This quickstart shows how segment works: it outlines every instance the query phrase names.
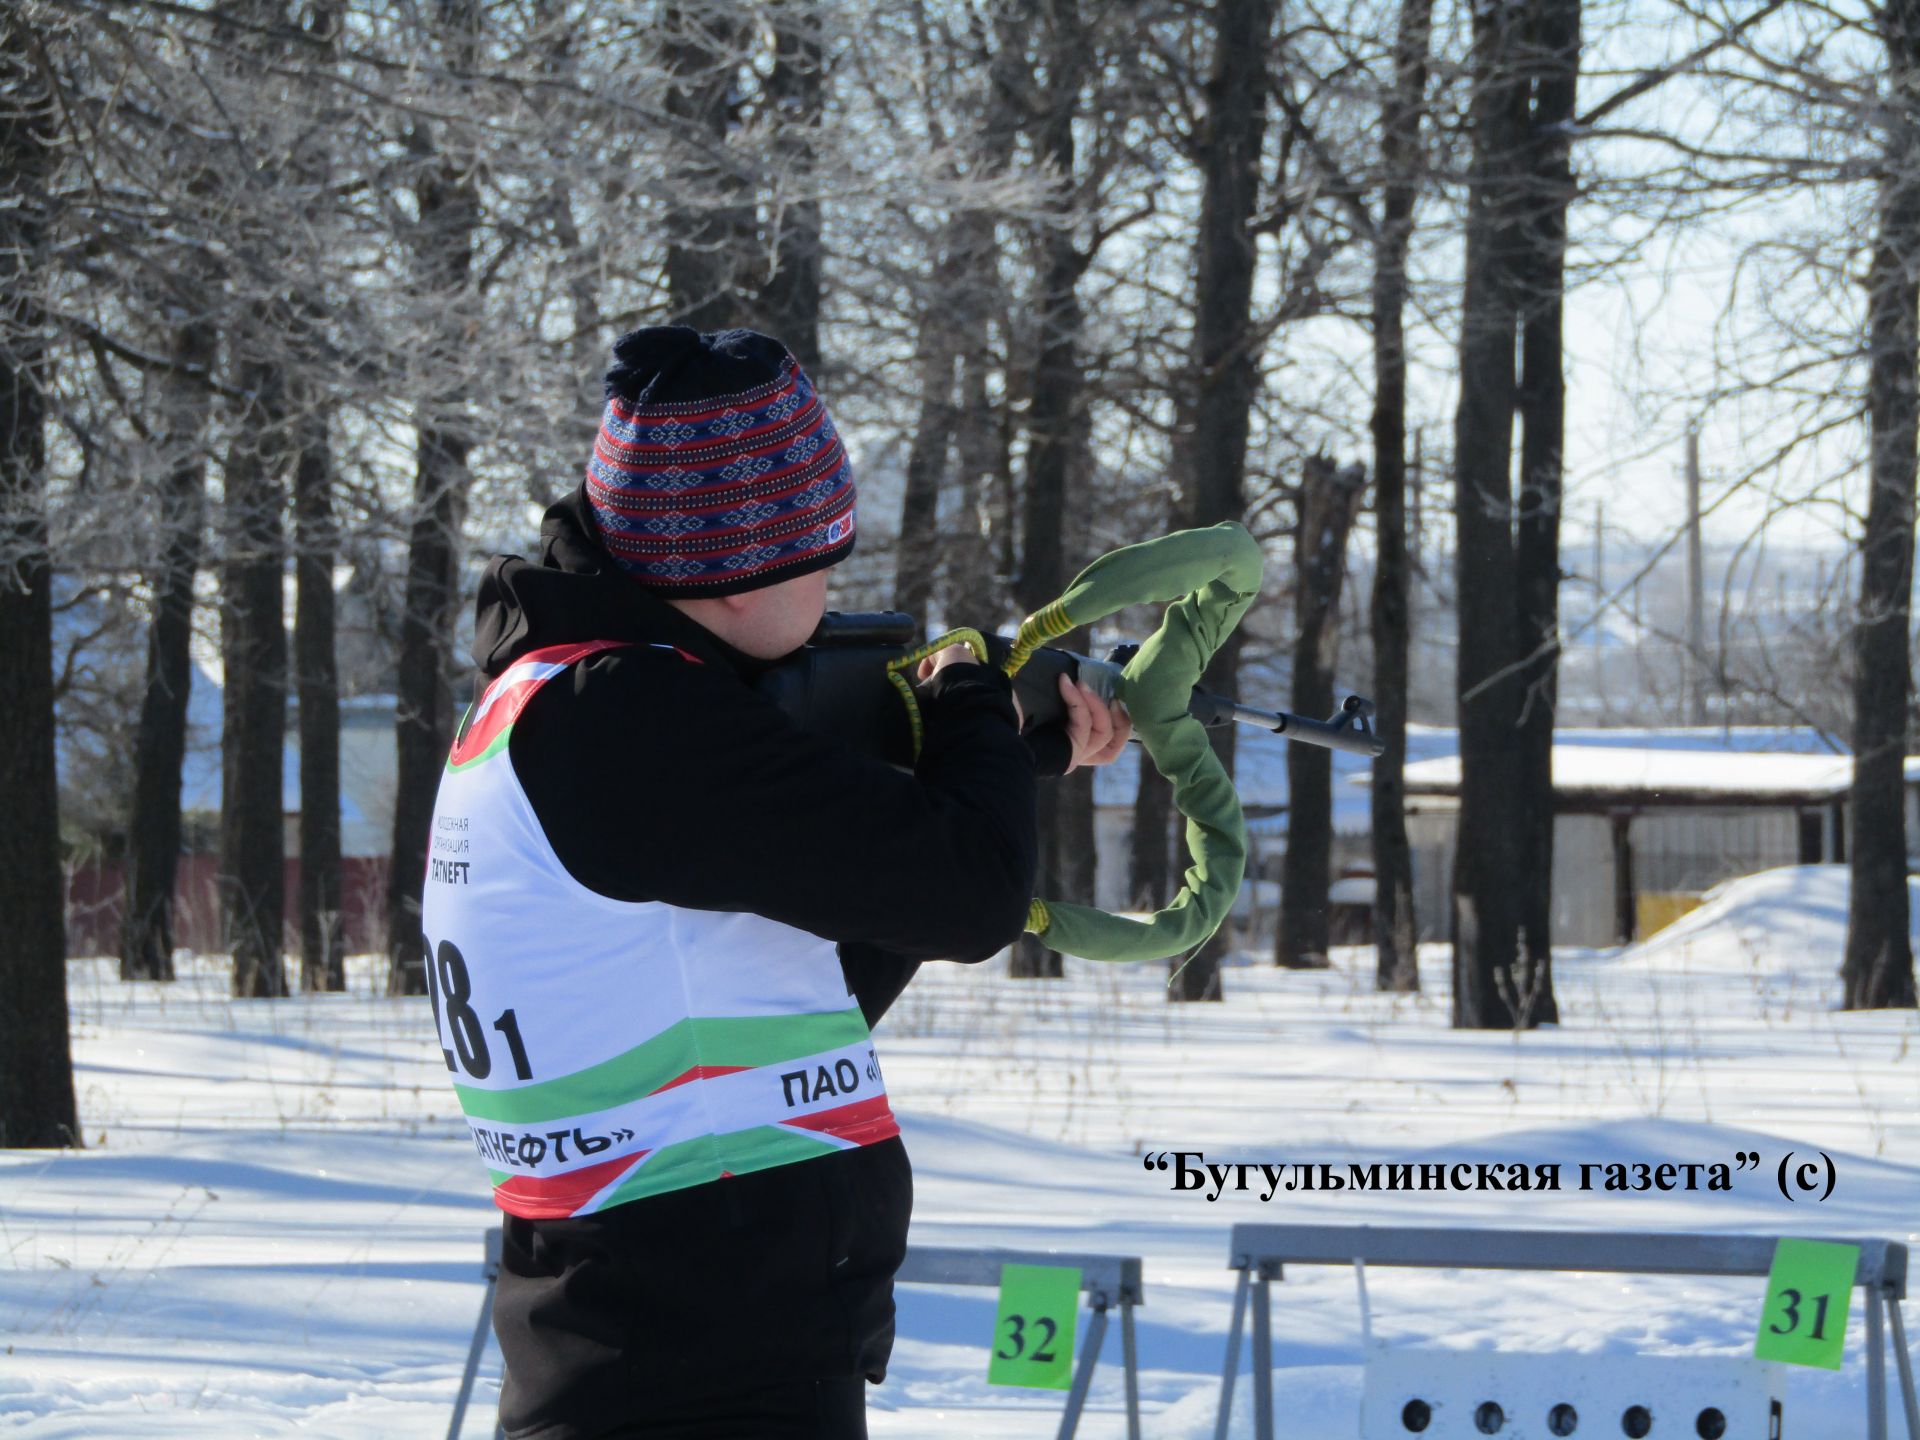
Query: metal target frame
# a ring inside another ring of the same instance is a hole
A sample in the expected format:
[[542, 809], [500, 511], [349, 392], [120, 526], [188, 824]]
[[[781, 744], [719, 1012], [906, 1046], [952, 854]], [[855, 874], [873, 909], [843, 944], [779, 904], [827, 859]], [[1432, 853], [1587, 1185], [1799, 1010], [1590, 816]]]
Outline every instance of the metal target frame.
[[[1140, 1440], [1140, 1409], [1134, 1308], [1145, 1301], [1140, 1257], [997, 1249], [910, 1246], [893, 1283], [898, 1284], [999, 1287], [1005, 1263], [1077, 1267], [1091, 1315], [1058, 1432], [1059, 1440], [1069, 1440], [1077, 1431], [1106, 1331], [1109, 1309], [1119, 1309], [1122, 1344], [1128, 1440]], [[480, 1361], [486, 1347], [502, 1256], [502, 1233], [497, 1227], [484, 1231], [483, 1294], [446, 1440], [459, 1440]], [[495, 1416], [494, 1440], [504, 1440], [504, 1432]]]
[[1076, 1434], [1106, 1331], [1109, 1309], [1117, 1307], [1120, 1315], [1128, 1440], [1141, 1440], [1137, 1350], [1133, 1309], [1144, 1302], [1141, 1258], [1099, 1254], [950, 1247], [910, 1247], [894, 1283], [1000, 1287], [1002, 1266], [1016, 1264], [1078, 1268], [1092, 1318], [1079, 1343], [1081, 1351], [1056, 1440], [1068, 1440]]
[[[1231, 1232], [1228, 1267], [1239, 1271], [1225, 1357], [1215, 1438], [1226, 1440], [1249, 1300], [1252, 1304], [1251, 1337], [1256, 1440], [1273, 1440], [1271, 1288], [1288, 1264], [1549, 1271], [1763, 1277], [1769, 1274], [1778, 1237], [1757, 1235], [1239, 1224]], [[1859, 1247], [1854, 1285], [1866, 1291], [1867, 1440], [1887, 1440], [1886, 1351], [1893, 1350], [1909, 1440], [1920, 1440], [1920, 1405], [1899, 1302], [1906, 1298], [1907, 1246], [1897, 1241], [1820, 1236]]]

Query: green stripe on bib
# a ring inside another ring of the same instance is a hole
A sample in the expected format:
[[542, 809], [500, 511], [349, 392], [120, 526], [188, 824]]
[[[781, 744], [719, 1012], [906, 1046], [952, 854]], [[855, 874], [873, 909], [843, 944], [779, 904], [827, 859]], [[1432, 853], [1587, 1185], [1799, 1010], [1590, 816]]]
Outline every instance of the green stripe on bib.
[[862, 1013], [857, 1006], [842, 1011], [797, 1015], [684, 1018], [645, 1042], [596, 1065], [564, 1076], [500, 1091], [455, 1083], [462, 1110], [471, 1118], [509, 1124], [527, 1124], [597, 1113], [645, 1097], [697, 1066], [759, 1068], [857, 1044], [871, 1038]]
[[772, 1124], [718, 1136], [703, 1136], [664, 1147], [644, 1159], [639, 1166], [603, 1203], [602, 1208], [718, 1180], [725, 1173], [738, 1175], [810, 1159], [844, 1148], [811, 1134]]
[[509, 726], [504, 729], [479, 753], [457, 763], [449, 756], [444, 769], [450, 772], [462, 772], [480, 764], [495, 755], [509, 745], [513, 726]]

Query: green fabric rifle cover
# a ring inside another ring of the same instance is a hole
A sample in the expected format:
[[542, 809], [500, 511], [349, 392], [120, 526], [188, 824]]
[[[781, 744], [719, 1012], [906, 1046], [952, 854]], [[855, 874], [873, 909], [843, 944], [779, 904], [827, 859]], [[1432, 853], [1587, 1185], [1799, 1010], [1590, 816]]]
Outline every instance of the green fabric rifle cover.
[[1187, 712], [1192, 690], [1213, 656], [1258, 595], [1263, 568], [1262, 550], [1242, 524], [1228, 522], [1207, 528], [1182, 531], [1113, 551], [1088, 566], [1063, 593], [1059, 602], [1075, 627], [1090, 624], [1130, 605], [1170, 601], [1160, 626], [1125, 667], [1118, 690], [1148, 757], [1172, 786], [1173, 803], [1186, 819], [1185, 838], [1191, 859], [1179, 896], [1145, 922], [1066, 902], [1045, 901], [1050, 920], [1039, 936], [1049, 948], [1092, 960], [1131, 961], [1168, 957], [1205, 942], [1226, 918], [1243, 880], [1247, 847], [1245, 825], [1237, 791], [1211, 746], [1204, 727]]

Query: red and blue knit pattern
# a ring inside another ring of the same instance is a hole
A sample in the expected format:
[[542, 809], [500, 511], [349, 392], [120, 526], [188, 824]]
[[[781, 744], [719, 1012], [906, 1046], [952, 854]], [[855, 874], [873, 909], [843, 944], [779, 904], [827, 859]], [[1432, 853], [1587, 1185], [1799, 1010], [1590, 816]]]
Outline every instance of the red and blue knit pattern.
[[722, 594], [763, 586], [836, 563], [852, 550], [854, 538], [853, 469], [822, 401], [790, 355], [773, 381], [738, 393], [671, 404], [635, 404], [617, 396], [608, 400], [586, 479], [587, 496], [607, 550], [636, 580], [686, 598]]

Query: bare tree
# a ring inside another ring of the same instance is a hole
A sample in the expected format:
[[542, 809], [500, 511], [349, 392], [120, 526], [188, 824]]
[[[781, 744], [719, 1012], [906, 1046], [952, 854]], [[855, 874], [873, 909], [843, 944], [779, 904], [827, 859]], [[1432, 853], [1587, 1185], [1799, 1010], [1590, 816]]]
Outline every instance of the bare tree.
[[[1086, 76], [1087, 46], [1078, 0], [1039, 0], [1046, 76], [1034, 119], [1035, 145], [1041, 159], [1061, 179], [1060, 214], [1038, 234], [1039, 287], [1035, 305], [1038, 334], [1028, 421], [1029, 444], [1023, 491], [1021, 567], [1015, 585], [1015, 595], [1024, 613], [1032, 615], [1058, 596], [1066, 581], [1065, 532], [1069, 476], [1088, 439], [1084, 361], [1080, 351], [1084, 314], [1076, 289], [1092, 257], [1075, 242], [1071, 190], [1076, 174], [1074, 125]], [[1068, 898], [1069, 851], [1084, 855], [1092, 808], [1072, 792], [1089, 784], [1091, 775], [1078, 775], [1040, 789], [1038, 824], [1040, 843], [1039, 894]], [[1061, 975], [1061, 958], [1032, 935], [1022, 935], [1013, 950], [1012, 973], [1028, 977]], [[1076, 810], [1084, 812], [1084, 827], [1071, 824]]]
[[1517, 198], [1504, 178], [1521, 172], [1529, 86], [1519, 61], [1527, 10], [1521, 5], [1478, 6], [1473, 17], [1472, 171], [1469, 181], [1459, 400], [1455, 424], [1459, 723], [1462, 778], [1453, 890], [1453, 1019], [1457, 1027], [1508, 1024], [1494, 977], [1511, 969], [1517, 938], [1517, 843], [1508, 809], [1518, 783], [1511, 745], [1519, 710], [1519, 686], [1497, 682], [1515, 655], [1511, 474], [1516, 306], [1512, 276]]
[[[1206, 85], [1207, 118], [1196, 140], [1196, 158], [1205, 180], [1199, 229], [1190, 391], [1180, 471], [1186, 482], [1189, 523], [1197, 527], [1247, 518], [1244, 472], [1263, 333], [1251, 324], [1256, 251], [1253, 226], [1259, 199], [1274, 14], [1270, 0], [1225, 0], [1216, 8], [1212, 70]], [[1225, 926], [1183, 964], [1176, 960], [1170, 999], [1219, 1001], [1223, 994], [1218, 961], [1230, 942]], [[1236, 695], [1241, 640], [1237, 632], [1229, 636], [1208, 665], [1202, 684], [1219, 694]], [[1230, 775], [1233, 769], [1235, 736], [1228, 725], [1211, 731], [1209, 740]]]
[[203, 262], [186, 270], [200, 282], [182, 287], [181, 308], [187, 317], [173, 329], [167, 370], [159, 377], [162, 434], [158, 525], [159, 563], [151, 581], [153, 594], [146, 677], [136, 745], [135, 778], [127, 842], [121, 969], [122, 979], [174, 979], [172, 909], [182, 833], [181, 783], [193, 673], [191, 653], [195, 577], [199, 567], [205, 518], [206, 442], [213, 397], [212, 379], [218, 351], [218, 332], [207, 306], [216, 289]]
[[[754, 247], [753, 209], [738, 154], [727, 147], [727, 137], [739, 124], [744, 98], [736, 80], [742, 52], [748, 42], [745, 8], [733, 3], [696, 0], [666, 6], [660, 39], [669, 76], [666, 101], [678, 162], [668, 217], [667, 277], [673, 318], [704, 333], [746, 323], [751, 311], [741, 288], [742, 276]], [[790, 40], [786, 76], [803, 58]]]
[[[1011, 395], [991, 396], [990, 377], [1011, 368], [1011, 355], [994, 351], [995, 323], [1005, 350], [1010, 350], [1011, 304], [1002, 274], [995, 210], [982, 204], [961, 208], [951, 240], [961, 284], [951, 300], [958, 369], [958, 407], [954, 419], [954, 457], [961, 524], [949, 550], [946, 570], [949, 596], [966, 598], [988, 614], [1002, 613], [1012, 605], [1011, 584], [1016, 568]], [[1010, 173], [1017, 138], [1032, 97], [1033, 74], [1021, 36], [1021, 0], [991, 0], [989, 25], [977, 45], [986, 54], [975, 172], [985, 181], [1004, 185], [1027, 178]]]
[[[1035, 104], [1018, 0], [996, 0], [970, 48], [922, 4], [914, 6], [914, 43], [930, 88], [926, 136], [935, 153], [952, 152], [941, 177], [953, 190], [945, 223], [926, 241], [929, 264], [912, 294], [918, 311], [913, 369], [918, 411], [908, 450], [893, 605], [923, 621], [937, 593], [979, 618], [998, 614], [1000, 588], [984, 545], [982, 491], [993, 477], [1009, 459], [997, 442], [1004, 410], [988, 396], [987, 376], [999, 366], [988, 339], [992, 315], [1004, 299], [995, 226], [1009, 194], [1036, 188], [1035, 177], [1008, 173], [1024, 115]], [[978, 96], [967, 95], [948, 79], [954, 69], [977, 82]], [[966, 195], [969, 184], [998, 191], [999, 204]], [[949, 521], [942, 518], [942, 495], [957, 490]], [[954, 66], [961, 55], [973, 59], [971, 67]]]
[[1382, 197], [1374, 238], [1374, 274], [1371, 323], [1375, 390], [1371, 425], [1375, 479], [1376, 557], [1371, 612], [1378, 732], [1386, 748], [1374, 762], [1370, 800], [1375, 882], [1373, 929], [1377, 955], [1376, 985], [1381, 990], [1411, 991], [1419, 988], [1412, 882], [1412, 854], [1406, 828], [1404, 778], [1409, 680], [1410, 600], [1414, 579], [1407, 551], [1406, 482], [1406, 359], [1404, 313], [1407, 295], [1407, 258], [1420, 179], [1420, 129], [1425, 109], [1432, 16], [1432, 0], [1402, 0], [1394, 57], [1394, 79], [1382, 108], [1380, 161]]
[[774, 37], [774, 61], [764, 89], [768, 123], [775, 127], [771, 173], [782, 189], [769, 198], [770, 232], [767, 238], [772, 270], [760, 287], [757, 303], [763, 329], [782, 340], [811, 377], [818, 378], [822, 359], [819, 336], [822, 295], [822, 208], [819, 196], [817, 137], [822, 121], [827, 76], [820, 9], [804, 0], [771, 0], [770, 21]]
[[938, 525], [939, 504], [958, 416], [954, 395], [958, 339], [950, 318], [949, 299], [965, 278], [959, 233], [963, 222], [957, 217], [946, 226], [946, 253], [938, 259], [919, 323], [914, 367], [921, 394], [920, 409], [909, 447], [905, 473], [892, 606], [916, 618], [926, 638], [928, 605], [934, 593], [937, 560], [943, 538]]
[[278, 361], [278, 337], [285, 333], [285, 313], [272, 302], [254, 302], [232, 336], [235, 384], [241, 396], [225, 460], [221, 628], [223, 673], [222, 792], [219, 878], [225, 931], [233, 959], [232, 993], [241, 998], [269, 998], [286, 994], [282, 935], [285, 909], [283, 801], [288, 649], [284, 618], [283, 579], [286, 556], [284, 513], [290, 444], [287, 379]]
[[[1294, 713], [1321, 717], [1332, 710], [1340, 631], [1338, 613], [1345, 572], [1347, 541], [1360, 506], [1366, 475], [1363, 466], [1336, 467], [1330, 456], [1310, 457], [1300, 486], [1295, 544], [1295, 641], [1290, 700]], [[1275, 963], [1292, 968], [1323, 968], [1328, 966], [1330, 862], [1333, 837], [1331, 751], [1295, 744], [1287, 749], [1288, 827], [1275, 946]]]
[[342, 929], [342, 868], [339, 675], [336, 651], [333, 570], [338, 549], [333, 506], [333, 467], [329, 409], [310, 393], [298, 407], [293, 491], [296, 587], [294, 638], [295, 693], [298, 701], [301, 812], [299, 826], [299, 915], [303, 989], [338, 992], [345, 989], [345, 939]]
[[[1571, 185], [1541, 171], [1563, 161], [1578, 54], [1578, 9], [1553, 0], [1524, 4], [1481, 7], [1474, 12], [1471, 116], [1473, 155], [1469, 183], [1459, 402], [1455, 422], [1459, 720], [1462, 775], [1453, 910], [1455, 1026], [1507, 1028], [1535, 1023], [1553, 1013], [1543, 890], [1551, 872], [1529, 855], [1540, 822], [1551, 828], [1552, 673], [1556, 662], [1560, 445], [1559, 258]], [[1513, 492], [1513, 419], [1524, 403], [1528, 422], [1519, 513]], [[1531, 388], [1524, 394], [1514, 358], [1522, 343], [1528, 348]]]
[[1908, 839], [1904, 811], [1904, 776], [1913, 688], [1910, 649], [1915, 493], [1920, 292], [1920, 53], [1920, 2], [1887, 0], [1874, 16], [1888, 58], [1888, 83], [1879, 118], [1886, 143], [1878, 197], [1878, 224], [1868, 281], [1870, 487], [1861, 554], [1861, 584], [1855, 640], [1854, 773], [1850, 801], [1851, 822], [1849, 923], [1842, 973], [1846, 1009], [1916, 1005], [1914, 962], [1909, 935]]
[[1551, 972], [1551, 893], [1555, 806], [1551, 764], [1560, 648], [1559, 605], [1565, 403], [1562, 330], [1568, 214], [1576, 189], [1569, 156], [1581, 52], [1581, 0], [1537, 0], [1529, 46], [1533, 90], [1528, 130], [1528, 181], [1531, 191], [1521, 229], [1519, 321], [1522, 368], [1518, 394], [1522, 439], [1515, 545], [1517, 678], [1527, 691], [1518, 718], [1521, 891], [1519, 918], [1521, 947], [1505, 999], [1517, 1025], [1555, 1023], [1559, 1019]]
[[0, 1056], [0, 1145], [12, 1147], [78, 1146], [80, 1139], [70, 1060], [55, 758], [51, 603], [52, 569], [45, 509], [47, 487], [46, 392], [51, 372], [39, 280], [49, 263], [57, 136], [43, 56], [50, 16], [38, 5], [15, 5], [0, 11], [0, 171], [8, 176], [12, 203], [0, 207], [0, 692], [8, 697], [0, 730], [0, 792], [7, 796], [8, 818], [0, 833]]
[[[302, 321], [296, 355], [308, 377], [295, 395], [293, 500], [296, 595], [293, 646], [294, 688], [298, 706], [300, 795], [298, 903], [302, 988], [313, 992], [345, 990], [345, 937], [342, 924], [342, 868], [339, 677], [333, 568], [339, 554], [334, 502], [333, 402], [315, 341], [324, 331], [324, 319], [310, 303], [295, 305]], [[333, 168], [328, 153], [335, 127], [320, 126], [290, 169], [312, 186], [324, 187]], [[340, 35], [339, 0], [323, 0], [314, 7], [309, 34], [320, 43], [315, 66], [328, 66]]]
[[[425, 940], [420, 927], [421, 890], [426, 870], [429, 822], [442, 766], [453, 733], [453, 613], [460, 599], [458, 559], [471, 475], [469, 460], [473, 444], [457, 367], [445, 368], [440, 383], [418, 403], [413, 511], [410, 519], [405, 603], [401, 621], [394, 828], [388, 875], [389, 987], [397, 993], [425, 993]], [[414, 227], [412, 253], [420, 291], [446, 307], [445, 331], [459, 333], [458, 318], [468, 306], [481, 204], [473, 159], [462, 148], [463, 136], [452, 124], [433, 125], [421, 115], [408, 127], [407, 144], [416, 166], [413, 185], [419, 218]], [[483, 12], [478, 0], [436, 0], [435, 16], [446, 65], [456, 73], [472, 72], [478, 56]]]

